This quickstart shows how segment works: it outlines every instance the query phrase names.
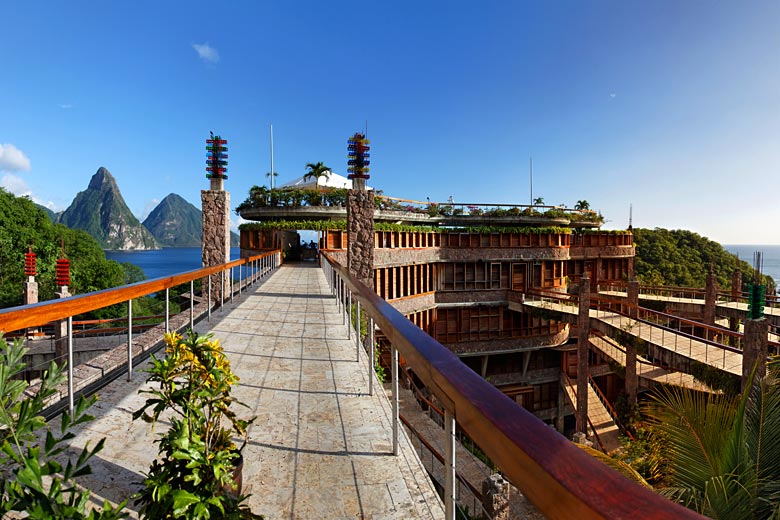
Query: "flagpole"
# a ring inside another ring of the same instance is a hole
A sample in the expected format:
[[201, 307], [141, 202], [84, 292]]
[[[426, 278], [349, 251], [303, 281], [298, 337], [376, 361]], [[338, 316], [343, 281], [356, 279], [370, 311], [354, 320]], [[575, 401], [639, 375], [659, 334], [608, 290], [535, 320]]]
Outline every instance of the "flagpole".
[[271, 123], [270, 126], [270, 161], [271, 165], [270, 176], [271, 180], [270, 185], [271, 183], [271, 189], [274, 189], [274, 170], [273, 147], [273, 128]]

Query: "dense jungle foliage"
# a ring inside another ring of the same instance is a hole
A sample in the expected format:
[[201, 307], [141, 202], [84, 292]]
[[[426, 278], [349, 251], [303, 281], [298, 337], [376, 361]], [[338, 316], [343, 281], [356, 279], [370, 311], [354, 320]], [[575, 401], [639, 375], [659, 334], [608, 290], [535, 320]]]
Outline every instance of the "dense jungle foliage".
[[[72, 229], [60, 224], [54, 224], [49, 217], [28, 198], [16, 196], [0, 188], [0, 308], [21, 305], [23, 301], [24, 261], [28, 246], [32, 245], [33, 251], [37, 256], [37, 280], [39, 287], [39, 301], [54, 299], [56, 290], [55, 277], [56, 259], [60, 257], [63, 246], [71, 267], [71, 282], [69, 289], [72, 294], [80, 294], [144, 280], [145, 276], [139, 268], [133, 265], [106, 259], [105, 254], [96, 240], [86, 232]], [[135, 304], [138, 314], [157, 313], [162, 303], [149, 298]], [[105, 308], [90, 315], [96, 318], [106, 318], [124, 315], [125, 310]]]
[[[644, 283], [654, 285], [668, 285], [684, 287], [705, 287], [706, 277], [712, 264], [720, 290], [730, 290], [732, 273], [738, 265], [742, 274], [743, 290], [747, 290], [747, 284], [753, 280], [753, 266], [744, 259], [738, 259], [718, 243], [687, 230], [647, 229], [638, 228], [633, 230], [636, 249], [635, 270], [637, 277]], [[764, 276], [768, 294], [775, 294], [775, 284], [771, 277]]]

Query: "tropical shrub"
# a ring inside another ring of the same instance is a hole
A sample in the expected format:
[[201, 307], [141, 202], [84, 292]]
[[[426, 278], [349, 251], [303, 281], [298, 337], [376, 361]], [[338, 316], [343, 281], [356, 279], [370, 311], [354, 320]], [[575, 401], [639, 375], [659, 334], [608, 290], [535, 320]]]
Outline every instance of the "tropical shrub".
[[21, 339], [10, 344], [0, 336], [0, 517], [8, 518], [10, 514], [37, 520], [57, 518], [103, 520], [127, 518], [121, 511], [126, 502], [121, 503], [115, 508], [106, 501], [101, 510], [94, 509], [89, 512], [90, 493], [77, 485], [75, 478], [91, 473], [89, 460], [102, 449], [105, 439], [100, 439], [92, 449], [88, 443], [74, 462], [69, 456], [64, 466], [59, 462], [74, 435], [71, 431], [73, 427], [94, 419], [85, 412], [96, 400], [95, 396], [80, 399], [74, 408], [73, 415], [63, 412], [58, 433], [54, 433], [41, 415], [47, 399], [56, 392], [55, 388], [65, 380], [62, 369], [52, 362], [36, 389], [31, 389], [29, 383], [20, 378], [25, 368], [23, 357], [28, 349], [24, 348]]
[[136, 497], [136, 502], [142, 506], [140, 512], [145, 518], [186, 518], [191, 519], [228, 518], [232, 519], [259, 518], [244, 503], [248, 496], [231, 492], [236, 486], [233, 475], [241, 453], [234, 443], [234, 437], [246, 437], [248, 425], [255, 419], [241, 420], [230, 406], [243, 405], [230, 394], [238, 378], [233, 372], [220, 344], [210, 334], [203, 337], [190, 330], [185, 337], [173, 332], [165, 335], [166, 355], [161, 360], [152, 355], [152, 367], [148, 369], [148, 379], [156, 388], [140, 392], [152, 395], [140, 409], [134, 412], [133, 417], [155, 424], [164, 412], [171, 414], [169, 430], [158, 439], [158, 459], [154, 461], [143, 482], [144, 486]]
[[649, 418], [653, 432], [662, 435], [664, 450], [668, 458], [668, 486], [660, 490], [662, 494], [700, 513], [713, 518], [778, 518], [780, 514], [780, 437], [776, 434], [780, 426], [780, 383], [776, 369], [770, 369], [766, 377], [754, 378], [749, 390], [737, 397], [708, 394], [680, 388], [667, 388], [658, 393], [642, 412]]

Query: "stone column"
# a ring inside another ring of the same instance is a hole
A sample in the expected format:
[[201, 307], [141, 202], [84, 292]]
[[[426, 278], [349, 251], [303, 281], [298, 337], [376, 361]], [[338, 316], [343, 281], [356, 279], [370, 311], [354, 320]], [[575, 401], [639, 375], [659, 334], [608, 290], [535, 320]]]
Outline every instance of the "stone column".
[[703, 322], [708, 325], [715, 325], [715, 315], [717, 295], [718, 287], [716, 277], [711, 266], [710, 270], [706, 277], [705, 298], [705, 302], [703, 318]]
[[27, 280], [24, 284], [24, 298], [23, 302], [25, 305], [30, 304], [38, 303], [39, 299], [38, 284], [35, 280], [35, 276], [28, 276]]
[[509, 484], [499, 473], [494, 473], [485, 479], [482, 484], [482, 496], [483, 506], [490, 519], [497, 520], [509, 520], [510, 516], [509, 501]]
[[583, 433], [587, 432], [588, 402], [589, 370], [589, 334], [590, 330], [589, 313], [590, 291], [590, 281], [586, 274], [581, 280], [579, 292], [578, 338], [577, 404], [576, 411], [576, 430]]
[[[54, 329], [55, 349], [55, 355], [56, 363], [61, 366], [66, 366], [68, 348], [67, 345], [67, 319], [55, 323]], [[62, 299], [71, 296], [68, 290], [68, 286], [60, 286], [60, 291], [54, 294], [57, 298]]]
[[[630, 403], [636, 403], [638, 386], [637, 365], [637, 352], [635, 343], [631, 340], [625, 347], [626, 351], [625, 368], [626, 368], [625, 377], [626, 394]], [[638, 315], [637, 309], [639, 302], [639, 281], [633, 280], [628, 283], [627, 293], [629, 306], [629, 316], [635, 320]]]
[[[27, 276], [27, 280], [24, 284], [24, 293], [23, 302], [25, 305], [38, 303], [39, 299], [38, 284], [35, 280], [35, 276]], [[32, 333], [38, 331], [36, 327], [26, 329], [28, 337]]]
[[[201, 190], [202, 208], [202, 267], [208, 267], [228, 262], [230, 258], [230, 194], [224, 190], [224, 179], [218, 178], [211, 178], [210, 190]], [[229, 278], [227, 270], [221, 274], [211, 275], [211, 285], [212, 303], [218, 301], [221, 296], [221, 282], [225, 284], [225, 290], [228, 291]], [[203, 278], [202, 296], [206, 299], [208, 292], [208, 278]]]
[[744, 392], [747, 388], [750, 376], [755, 364], [758, 362], [758, 368], [756, 372], [756, 377], [761, 377], [765, 375], [766, 371], [766, 360], [768, 353], [768, 336], [769, 326], [768, 321], [764, 318], [756, 320], [745, 320], [744, 325], [745, 328], [744, 333], [742, 379], [741, 387]]
[[[742, 274], [738, 267], [732, 272], [731, 287], [731, 297], [732, 301], [737, 302], [739, 301], [742, 294]], [[735, 331], [739, 330], [739, 317], [733, 317], [729, 319], [729, 328]]]
[[348, 191], [347, 206], [347, 266], [349, 271], [369, 288], [373, 288], [374, 229], [374, 192], [366, 190], [365, 179], [353, 178], [353, 189]]
[[566, 394], [563, 385], [566, 384], [562, 372], [559, 376], [557, 408], [557, 415], [555, 421], [555, 426], [557, 431], [562, 434], [564, 433], [565, 426], [565, 418]]

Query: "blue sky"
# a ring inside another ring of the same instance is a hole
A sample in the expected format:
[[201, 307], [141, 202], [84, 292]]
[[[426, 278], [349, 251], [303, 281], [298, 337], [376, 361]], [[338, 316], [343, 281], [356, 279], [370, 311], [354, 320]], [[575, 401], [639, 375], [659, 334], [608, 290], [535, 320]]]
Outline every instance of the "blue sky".
[[626, 228], [631, 204], [635, 226], [690, 229], [723, 243], [780, 244], [780, 180], [780, 2], [627, 1], [567, 2], [234, 2], [1, 2], [0, 171], [3, 187], [63, 210], [102, 165], [115, 175], [129, 208], [142, 219], [162, 197], [173, 191], [199, 206], [201, 188], [206, 190], [204, 140], [211, 129], [229, 140], [228, 188], [234, 208], [254, 184], [264, 184], [270, 169], [268, 127], [273, 122], [275, 166], [281, 183], [305, 173], [305, 163], [322, 161], [337, 173], [346, 174], [346, 139], [367, 124], [372, 146], [372, 184], [391, 196], [463, 202], [528, 203], [530, 155], [534, 162], [534, 197], [570, 207], [583, 198], [607, 217], [607, 228]]

